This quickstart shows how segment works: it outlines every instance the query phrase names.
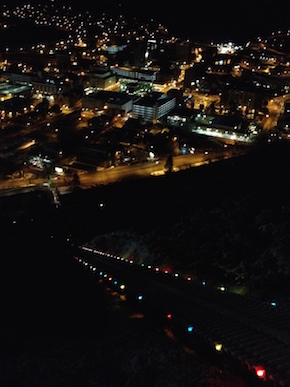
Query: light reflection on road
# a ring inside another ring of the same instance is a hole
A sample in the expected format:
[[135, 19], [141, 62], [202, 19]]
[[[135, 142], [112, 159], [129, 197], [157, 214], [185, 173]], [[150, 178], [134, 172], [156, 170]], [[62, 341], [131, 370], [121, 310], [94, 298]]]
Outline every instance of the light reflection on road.
[[[161, 158], [157, 161], [146, 162], [132, 165], [121, 165], [114, 167], [104, 169], [100, 171], [93, 172], [79, 173], [80, 184], [82, 188], [88, 188], [97, 185], [101, 185], [132, 178], [142, 178], [153, 176], [158, 176], [165, 175], [166, 171], [165, 168], [166, 158]], [[200, 166], [245, 153], [245, 150], [241, 152], [237, 152], [234, 148], [225, 148], [218, 150], [212, 150], [208, 152], [202, 152], [194, 154], [181, 155], [173, 157], [173, 172], [176, 172], [190, 168]], [[25, 178], [26, 175], [18, 179], [12, 179], [0, 181], [0, 189], [11, 188], [34, 186], [42, 186], [47, 183], [47, 178], [43, 177]], [[69, 190], [69, 181], [63, 176], [54, 176], [51, 180], [51, 186], [54, 187], [62, 188], [62, 191]]]

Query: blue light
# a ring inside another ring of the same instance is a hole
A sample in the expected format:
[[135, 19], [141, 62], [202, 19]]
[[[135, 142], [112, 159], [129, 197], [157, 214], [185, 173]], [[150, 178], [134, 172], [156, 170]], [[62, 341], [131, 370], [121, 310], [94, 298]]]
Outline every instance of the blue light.
[[189, 333], [193, 332], [193, 326], [189, 326], [188, 325], [187, 330]]
[[143, 298], [143, 296], [141, 295], [140, 296], [139, 294], [138, 299], [140, 302]]
[[271, 302], [271, 306], [276, 307], [277, 306], [276, 302]]

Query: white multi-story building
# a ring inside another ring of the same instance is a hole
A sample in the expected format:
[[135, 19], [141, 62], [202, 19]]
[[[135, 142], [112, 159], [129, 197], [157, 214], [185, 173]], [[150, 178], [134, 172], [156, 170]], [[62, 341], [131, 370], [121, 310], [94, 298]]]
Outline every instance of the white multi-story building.
[[176, 97], [157, 92], [152, 92], [134, 101], [133, 106], [132, 113], [135, 118], [140, 118], [146, 121], [156, 122], [160, 118], [166, 115], [175, 108], [176, 104]]

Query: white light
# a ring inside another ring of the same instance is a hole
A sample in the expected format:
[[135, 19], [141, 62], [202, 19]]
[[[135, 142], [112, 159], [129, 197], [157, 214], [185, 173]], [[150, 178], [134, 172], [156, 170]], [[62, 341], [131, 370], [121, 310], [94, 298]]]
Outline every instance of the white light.
[[63, 168], [58, 166], [56, 166], [55, 169], [55, 173], [59, 174], [63, 174], [64, 172]]

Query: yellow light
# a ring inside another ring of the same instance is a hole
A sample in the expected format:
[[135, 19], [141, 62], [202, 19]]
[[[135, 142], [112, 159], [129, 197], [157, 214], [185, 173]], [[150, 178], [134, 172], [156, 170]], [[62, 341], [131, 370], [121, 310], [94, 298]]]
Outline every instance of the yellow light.
[[222, 344], [220, 343], [215, 343], [215, 348], [217, 352], [218, 350], [218, 352], [222, 351]]

